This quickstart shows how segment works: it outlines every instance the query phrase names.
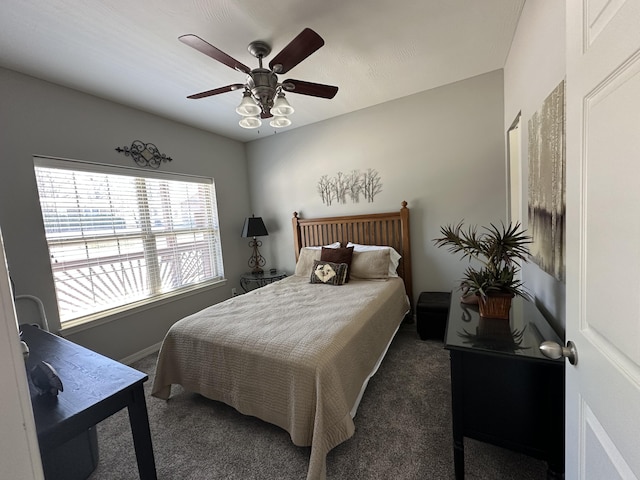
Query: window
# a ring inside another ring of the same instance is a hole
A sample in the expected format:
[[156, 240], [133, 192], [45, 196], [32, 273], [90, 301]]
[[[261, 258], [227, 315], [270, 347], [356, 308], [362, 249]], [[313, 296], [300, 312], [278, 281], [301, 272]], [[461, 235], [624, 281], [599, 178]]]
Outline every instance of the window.
[[182, 289], [212, 283], [224, 277], [213, 179], [56, 159], [36, 157], [35, 172], [55, 286], [61, 324], [143, 301], [158, 299]]

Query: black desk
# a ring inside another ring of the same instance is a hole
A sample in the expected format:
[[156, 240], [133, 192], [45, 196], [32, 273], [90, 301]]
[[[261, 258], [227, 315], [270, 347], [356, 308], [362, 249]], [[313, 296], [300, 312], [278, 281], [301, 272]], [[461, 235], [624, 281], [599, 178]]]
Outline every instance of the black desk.
[[460, 296], [455, 291], [452, 295], [444, 347], [450, 351], [455, 474], [457, 480], [464, 479], [464, 436], [517, 451], [548, 461], [548, 478], [561, 478], [564, 471], [564, 359], [552, 360], [542, 355], [537, 346], [545, 340], [561, 341], [534, 305], [519, 298], [513, 300], [510, 321], [480, 318], [477, 307], [462, 305], [459, 301]]
[[156, 470], [143, 387], [143, 383], [148, 379], [147, 375], [64, 339], [29, 325], [21, 325], [22, 339], [29, 345], [30, 353], [27, 363], [27, 369], [41, 361], [46, 361], [54, 367], [62, 381], [64, 390], [57, 397], [38, 396], [30, 382], [31, 398], [40, 450], [43, 457], [50, 451], [81, 434], [123, 408], [128, 407], [129, 416], [140, 478], [144, 480], [157, 480]]

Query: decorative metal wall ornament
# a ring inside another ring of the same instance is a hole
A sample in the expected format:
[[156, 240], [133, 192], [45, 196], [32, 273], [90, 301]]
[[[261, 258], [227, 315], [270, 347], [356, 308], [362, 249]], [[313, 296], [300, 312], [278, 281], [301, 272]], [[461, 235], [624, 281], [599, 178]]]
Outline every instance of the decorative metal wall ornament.
[[382, 183], [379, 173], [374, 169], [369, 169], [363, 173], [358, 170], [353, 170], [349, 173], [338, 172], [335, 176], [330, 178], [328, 175], [323, 175], [320, 179], [317, 186], [317, 190], [321, 197], [324, 204], [328, 206], [335, 202], [341, 204], [347, 203], [347, 197], [354, 203], [359, 203], [361, 195], [370, 203], [373, 202], [375, 196], [382, 191]]
[[157, 147], [152, 143], [146, 143], [136, 140], [132, 142], [131, 146], [120, 147], [114, 148], [118, 152], [123, 153], [127, 156], [131, 156], [138, 166], [145, 167], [158, 168], [162, 162], [172, 161], [172, 158], [160, 153]]

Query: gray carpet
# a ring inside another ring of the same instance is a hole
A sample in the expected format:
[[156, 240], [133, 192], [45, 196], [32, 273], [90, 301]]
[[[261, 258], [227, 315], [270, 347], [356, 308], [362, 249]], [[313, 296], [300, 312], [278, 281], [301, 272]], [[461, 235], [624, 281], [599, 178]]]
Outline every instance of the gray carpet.
[[[371, 380], [358, 410], [355, 435], [329, 453], [327, 463], [329, 480], [418, 479], [454, 479], [453, 464], [448, 353], [439, 341], [421, 341], [415, 331], [415, 325], [403, 325], [378, 372]], [[156, 353], [133, 364], [134, 368], [148, 373], [150, 378], [145, 387], [158, 476], [160, 480], [255, 479], [302, 479], [306, 477], [309, 449], [294, 446], [285, 431], [255, 418], [242, 415], [226, 405], [184, 391], [174, 386], [172, 398], [167, 402], [149, 396], [155, 368]], [[465, 439], [466, 479], [501, 480], [546, 480], [546, 463], [493, 446]], [[90, 480], [125, 480], [138, 478], [130, 428], [125, 410], [98, 424], [100, 462]]]

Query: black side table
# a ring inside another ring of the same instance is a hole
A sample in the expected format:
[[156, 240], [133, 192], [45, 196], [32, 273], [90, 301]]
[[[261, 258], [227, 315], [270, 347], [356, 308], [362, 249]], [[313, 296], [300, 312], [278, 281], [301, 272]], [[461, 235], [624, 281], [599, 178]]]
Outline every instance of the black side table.
[[283, 271], [278, 270], [274, 271], [265, 271], [262, 273], [257, 273], [247, 272], [241, 275], [240, 282], [241, 286], [245, 292], [249, 292], [251, 290], [262, 287], [266, 285], [285, 278], [288, 275]]
[[417, 331], [421, 340], [432, 339], [436, 339], [443, 340], [445, 332], [451, 297], [451, 292], [421, 292], [416, 307]]
[[455, 479], [464, 480], [464, 436], [523, 453], [546, 461], [548, 465], [547, 479], [564, 478], [564, 359], [552, 360], [543, 355], [538, 348], [545, 339], [563, 343], [533, 303], [516, 297], [513, 301], [509, 320], [480, 317], [477, 305], [463, 305], [454, 293], [451, 300], [444, 347], [450, 352]]

